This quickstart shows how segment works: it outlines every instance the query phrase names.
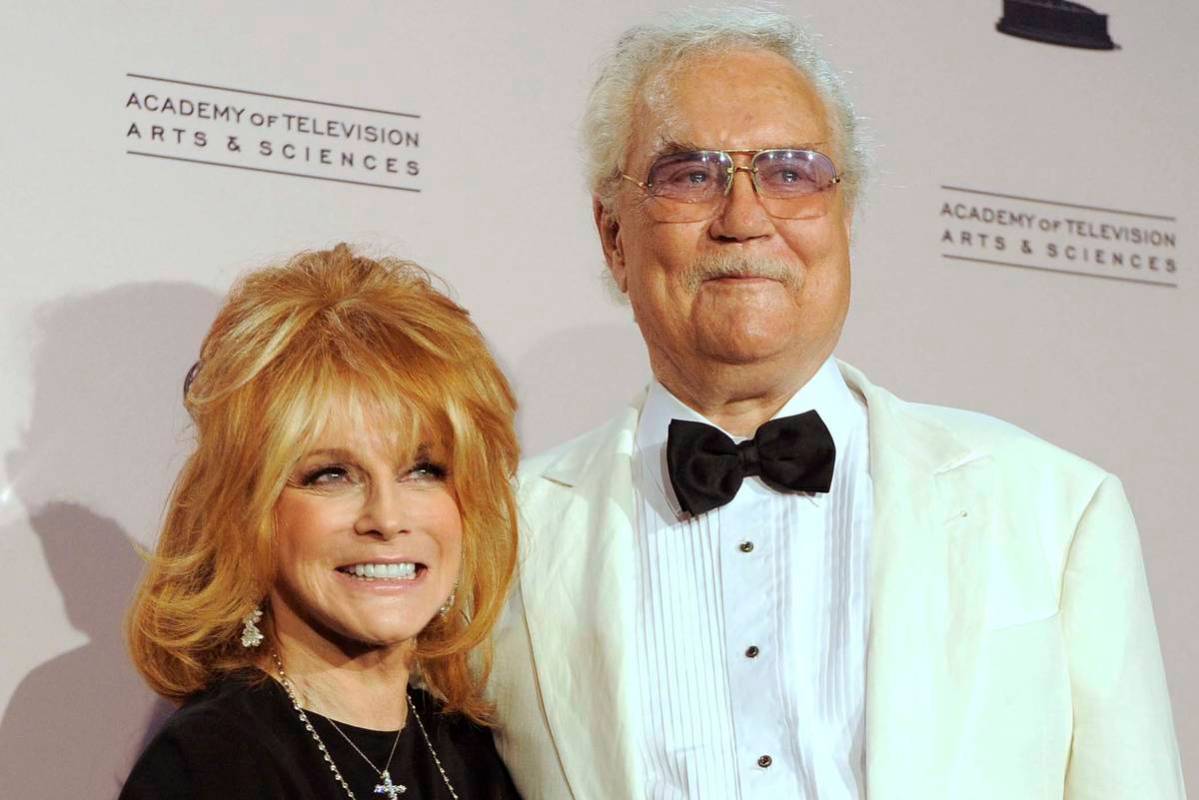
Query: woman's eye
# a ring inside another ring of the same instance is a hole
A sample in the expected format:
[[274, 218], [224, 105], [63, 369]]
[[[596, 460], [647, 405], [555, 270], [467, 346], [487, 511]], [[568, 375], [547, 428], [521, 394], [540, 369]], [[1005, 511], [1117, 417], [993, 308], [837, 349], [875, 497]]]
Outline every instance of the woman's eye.
[[414, 465], [404, 477], [419, 480], [424, 480], [439, 481], [444, 480], [449, 471], [443, 466], [429, 461], [422, 461]]
[[339, 466], [325, 466], [311, 471], [304, 476], [303, 485], [308, 486], [315, 486], [330, 485], [345, 481], [349, 478], [349, 473], [346, 468]]

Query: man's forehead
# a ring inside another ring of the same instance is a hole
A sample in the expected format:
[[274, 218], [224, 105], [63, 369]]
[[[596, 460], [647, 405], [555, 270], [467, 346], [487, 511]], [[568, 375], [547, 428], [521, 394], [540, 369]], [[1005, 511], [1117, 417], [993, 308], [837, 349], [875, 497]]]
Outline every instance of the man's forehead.
[[718, 92], [724, 87], [734, 83], [743, 88], [748, 85], [758, 89], [786, 92], [811, 92], [813, 87], [809, 77], [793, 62], [781, 54], [759, 48], [746, 47], [714, 51], [697, 51], [685, 54], [659, 66], [648, 74], [644, 80], [642, 96], [652, 103], [658, 97], [665, 99], [677, 93], [679, 87], [695, 88], [702, 87], [707, 91]]
[[828, 151], [830, 136], [826, 106], [810, 81], [790, 61], [775, 53], [757, 49], [722, 53], [699, 53], [665, 66], [647, 80], [634, 107], [629, 156], [652, 157], [691, 150], [800, 148]]

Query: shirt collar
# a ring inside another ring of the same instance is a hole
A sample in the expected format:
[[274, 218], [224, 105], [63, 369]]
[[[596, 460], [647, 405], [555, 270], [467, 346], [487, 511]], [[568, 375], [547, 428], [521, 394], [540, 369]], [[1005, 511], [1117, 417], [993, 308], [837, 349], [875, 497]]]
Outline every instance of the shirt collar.
[[[676, 518], [680, 510], [667, 476], [665, 448], [670, 420], [675, 419], [702, 422], [716, 427], [736, 441], [743, 441], [746, 437], [734, 436], [683, 403], [656, 379], [651, 383], [639, 419], [635, 440], [636, 474], [644, 489], [657, 488]], [[849, 440], [855, 429], [865, 419], [860, 398], [856, 397], [845, 381], [834, 358], [830, 356], [818, 370], [776, 413], [772, 419], [816, 410], [831, 433], [838, 453], [846, 453]]]

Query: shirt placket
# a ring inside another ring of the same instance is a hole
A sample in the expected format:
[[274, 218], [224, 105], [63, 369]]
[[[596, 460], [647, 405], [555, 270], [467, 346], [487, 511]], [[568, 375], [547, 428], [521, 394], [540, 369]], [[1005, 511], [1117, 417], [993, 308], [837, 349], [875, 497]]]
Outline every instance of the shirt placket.
[[787, 741], [785, 703], [780, 681], [783, 652], [779, 614], [784, 588], [777, 522], [773, 517], [768, 490], [754, 479], [748, 479], [732, 502], [720, 510], [722, 595], [725, 612], [725, 645], [730, 698], [736, 739], [737, 769], [742, 798], [799, 796], [792, 744]]

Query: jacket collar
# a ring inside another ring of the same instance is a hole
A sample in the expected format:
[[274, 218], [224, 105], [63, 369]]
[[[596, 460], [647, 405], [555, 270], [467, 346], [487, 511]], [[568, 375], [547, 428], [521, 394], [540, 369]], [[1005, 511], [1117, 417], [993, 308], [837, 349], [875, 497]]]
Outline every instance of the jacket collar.
[[634, 441], [637, 423], [647, 392], [643, 390], [614, 418], [604, 425], [561, 448], [546, 462], [540, 473], [543, 477], [566, 486], [575, 486], [587, 484], [589, 476], [598, 477], [609, 468], [613, 459], [631, 459], [634, 449]]
[[[904, 466], [907, 470], [916, 469], [932, 474], [958, 467], [982, 455], [960, 441], [956, 435], [943, 425], [914, 412], [909, 405], [884, 389], [873, 384], [857, 369], [839, 360], [837, 364], [850, 389], [865, 398], [870, 428], [871, 472], [878, 473], [880, 467], [884, 475], [892, 466]], [[631, 458], [634, 451], [637, 424], [648, 390], [643, 390], [609, 423], [585, 436], [583, 441], [562, 449], [543, 466], [542, 476], [563, 485], [574, 486], [587, 483], [589, 473], [594, 470], [605, 471], [611, 458]], [[594, 446], [584, 446], [589, 440]]]

